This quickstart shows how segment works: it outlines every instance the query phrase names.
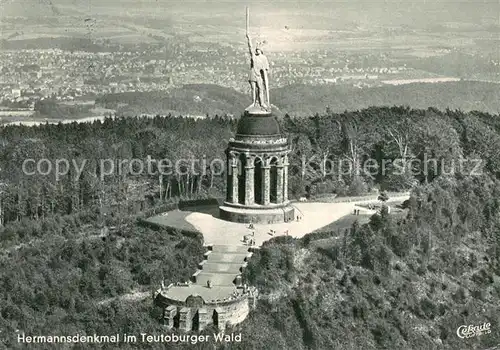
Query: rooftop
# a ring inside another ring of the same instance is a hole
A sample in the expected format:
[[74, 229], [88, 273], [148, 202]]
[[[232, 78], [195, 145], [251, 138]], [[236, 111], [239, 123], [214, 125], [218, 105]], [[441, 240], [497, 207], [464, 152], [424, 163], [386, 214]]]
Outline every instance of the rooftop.
[[270, 112], [264, 113], [254, 114], [247, 111], [244, 115], [239, 121], [237, 129], [236, 139], [238, 139], [238, 136], [269, 136], [282, 137], [278, 121]]

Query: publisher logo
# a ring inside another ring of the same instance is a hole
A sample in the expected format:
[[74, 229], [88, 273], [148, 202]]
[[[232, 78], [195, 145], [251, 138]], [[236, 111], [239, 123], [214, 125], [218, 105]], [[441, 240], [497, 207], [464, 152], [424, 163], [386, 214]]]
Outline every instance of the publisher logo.
[[484, 323], [480, 325], [462, 325], [458, 328], [456, 332], [458, 337], [463, 339], [466, 338], [471, 338], [473, 337], [491, 333], [491, 324], [489, 323]]

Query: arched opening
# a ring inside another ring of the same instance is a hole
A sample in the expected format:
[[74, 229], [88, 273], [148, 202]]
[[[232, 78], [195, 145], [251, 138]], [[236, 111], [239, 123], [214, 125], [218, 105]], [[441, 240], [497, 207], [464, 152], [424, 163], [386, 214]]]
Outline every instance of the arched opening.
[[271, 159], [270, 166], [270, 202], [276, 204], [277, 202], [277, 170], [278, 160], [275, 156]]
[[238, 160], [238, 167], [237, 165], [238, 171], [238, 203], [243, 204], [245, 203], [245, 173], [246, 159], [246, 155], [244, 154], [240, 154]]
[[198, 331], [199, 327], [199, 312], [197, 309], [192, 319], [192, 331]]
[[218, 312], [214, 309], [212, 317], [212, 319], [214, 326], [218, 327]]
[[254, 200], [256, 204], [263, 204], [262, 191], [263, 184], [262, 183], [262, 161], [261, 159], [257, 157], [254, 162]]
[[174, 328], [178, 329], [180, 324], [180, 312], [177, 312], [173, 319], [174, 319]]

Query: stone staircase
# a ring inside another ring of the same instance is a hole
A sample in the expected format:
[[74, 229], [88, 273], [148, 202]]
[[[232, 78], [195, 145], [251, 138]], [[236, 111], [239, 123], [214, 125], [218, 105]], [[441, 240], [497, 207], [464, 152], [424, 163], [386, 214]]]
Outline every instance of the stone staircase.
[[212, 286], [229, 286], [233, 284], [236, 277], [234, 274], [222, 273], [212, 273], [202, 272], [195, 276], [193, 282], [200, 285], [208, 285], [208, 281], [210, 281]]
[[191, 277], [191, 282], [171, 284], [167, 287], [163, 286], [154, 294], [155, 304], [163, 308], [163, 324], [170, 329], [175, 328], [184, 331], [203, 330], [209, 324], [213, 324], [224, 332], [228, 324], [234, 325], [242, 322], [247, 316], [251, 309], [255, 309], [258, 292], [255, 287], [249, 287], [241, 283], [241, 274], [252, 254], [250, 246], [210, 245], [204, 255], [205, 259], [199, 263], [198, 269]]
[[191, 281], [196, 284], [206, 286], [210, 280], [211, 286], [234, 286], [238, 276], [240, 276], [243, 269], [246, 267], [247, 261], [252, 255], [248, 247], [242, 246], [218, 245], [211, 245], [205, 255], [205, 260], [199, 264], [199, 269], [191, 276]]
[[[245, 261], [248, 256], [249, 252], [241, 253], [229, 253], [231, 252], [224, 253], [212, 251], [208, 251], [205, 255], [206, 260], [210, 262], [217, 263], [241, 263]], [[215, 246], [215, 249], [217, 249], [217, 246]]]
[[238, 273], [242, 272], [242, 265], [238, 263], [232, 263], [212, 262], [206, 262], [208, 263], [200, 264], [200, 270], [201, 268], [204, 272], [211, 273], [229, 273], [237, 275]]

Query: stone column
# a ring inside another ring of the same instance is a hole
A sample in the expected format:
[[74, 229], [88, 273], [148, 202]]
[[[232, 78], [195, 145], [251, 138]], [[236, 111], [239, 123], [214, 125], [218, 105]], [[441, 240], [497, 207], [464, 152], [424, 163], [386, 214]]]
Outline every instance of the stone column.
[[199, 324], [199, 331], [203, 331], [207, 326], [209, 324], [210, 318], [209, 316], [206, 308], [201, 308], [198, 310]]
[[226, 202], [232, 202], [232, 192], [230, 179], [231, 175], [231, 159], [230, 154], [229, 154], [226, 149], [226, 162], [225, 167], [226, 173], [225, 171], [226, 181]]
[[284, 183], [284, 166], [282, 165], [277, 165], [277, 203], [279, 204], [283, 203]]
[[270, 166], [265, 166], [263, 167], [262, 168], [262, 204], [265, 205], [269, 205], [270, 203]]
[[257, 302], [257, 298], [255, 294], [252, 292], [250, 292], [247, 298], [249, 306], [251, 309], [255, 309], [256, 307]]
[[254, 168], [253, 164], [245, 166], [245, 205], [253, 205], [254, 203]]
[[192, 323], [191, 310], [190, 308], [185, 307], [180, 310], [179, 329], [185, 331], [191, 331], [192, 327]]
[[283, 173], [283, 200], [284, 202], [288, 202], [288, 163], [286, 163], [284, 164]]
[[226, 311], [221, 308], [217, 308], [216, 310], [218, 314], [218, 324], [217, 326], [220, 331], [225, 331], [228, 321], [228, 316], [229, 316]]
[[173, 305], [171, 305], [164, 309], [163, 317], [164, 319], [164, 325], [167, 326], [168, 329], [172, 329], [174, 326], [174, 317], [175, 317], [177, 313], [177, 308]]
[[231, 202], [237, 204], [239, 201], [239, 197], [238, 199], [239, 194], [238, 177], [238, 164], [234, 161], [232, 161], [231, 164], [232, 173], [231, 177], [232, 185], [232, 195]]

